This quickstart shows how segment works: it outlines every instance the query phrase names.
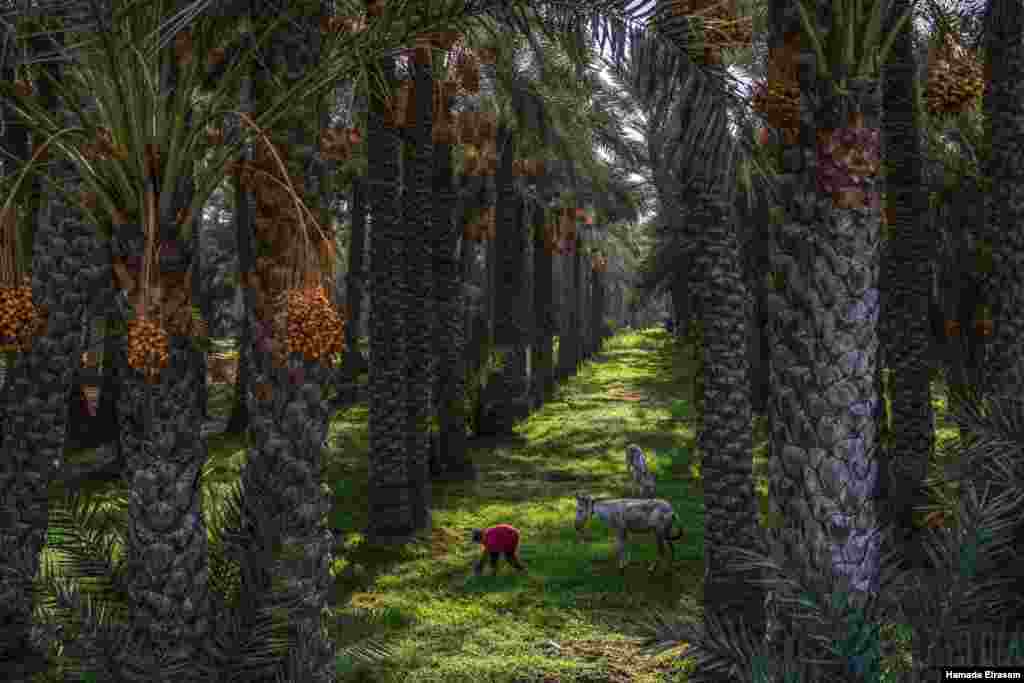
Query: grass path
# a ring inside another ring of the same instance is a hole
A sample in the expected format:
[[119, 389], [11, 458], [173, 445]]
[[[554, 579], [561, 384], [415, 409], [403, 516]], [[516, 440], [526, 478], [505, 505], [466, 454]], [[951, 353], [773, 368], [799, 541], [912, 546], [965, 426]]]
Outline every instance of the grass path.
[[[656, 659], [638, 655], [634, 622], [647, 607], [669, 607], [698, 602], [701, 594], [703, 506], [695, 469], [678, 450], [675, 458], [653, 455], [691, 442], [692, 429], [687, 418], [673, 418], [669, 411], [681, 412], [677, 399], [690, 393], [686, 365], [673, 357], [678, 351], [661, 332], [652, 330], [609, 339], [602, 353], [558, 389], [553, 399], [518, 428], [514, 440], [472, 451], [481, 473], [478, 482], [434, 485], [433, 531], [430, 541], [399, 550], [368, 548], [358, 530], [366, 526], [366, 407], [358, 405], [336, 415], [332, 423], [331, 479], [337, 499], [331, 522], [344, 538], [338, 566], [339, 600], [354, 607], [378, 609], [390, 625], [373, 635], [395, 650], [391, 661], [366, 681], [665, 681], [671, 653]], [[673, 570], [651, 575], [646, 566], [657, 557], [652, 538], [637, 536], [630, 544], [630, 565], [622, 577], [608, 560], [615, 547], [607, 530], [595, 519], [588, 543], [577, 543], [573, 526], [576, 491], [600, 495], [624, 495], [627, 483], [622, 453], [630, 441], [643, 447], [658, 478], [658, 495], [672, 501], [686, 535], [677, 545]], [[516, 575], [505, 566], [498, 576], [471, 577], [470, 566], [479, 549], [468, 542], [469, 529], [503, 522], [517, 526], [523, 534], [522, 559], [530, 567], [527, 576]], [[351, 634], [338, 633], [341, 644], [351, 642]]]
[[[333, 414], [324, 473], [335, 497], [330, 521], [339, 541], [334, 565], [333, 634], [343, 653], [374, 649], [386, 656], [371, 666], [348, 654], [339, 657], [339, 681], [479, 682], [528, 683], [684, 681], [686, 676], [672, 673], [681, 649], [650, 658], [639, 651], [640, 622], [651, 608], [699, 618], [703, 567], [703, 503], [699, 464], [688, 456], [694, 433], [690, 401], [693, 361], [691, 347], [673, 342], [665, 332], [653, 329], [622, 334], [606, 341], [603, 351], [558, 389], [550, 402], [519, 426], [514, 437], [501, 443], [478, 443], [471, 451], [481, 475], [477, 482], [433, 485], [433, 528], [429, 539], [401, 548], [373, 548], [364, 543], [368, 446], [367, 405], [357, 404]], [[641, 445], [658, 480], [658, 496], [672, 502], [686, 535], [676, 545], [672, 571], [650, 574], [646, 568], [657, 556], [651, 535], [632, 537], [629, 547], [630, 567], [620, 576], [611, 560], [614, 541], [598, 519], [591, 522], [588, 542], [578, 544], [573, 527], [576, 492], [618, 496], [628, 491], [623, 453], [627, 442]], [[523, 536], [521, 555], [530, 572], [519, 576], [504, 564], [499, 576], [472, 577], [471, 564], [480, 550], [469, 542], [469, 529], [505, 522], [519, 527]], [[237, 479], [245, 457], [244, 438], [218, 434], [208, 439], [210, 459], [203, 473], [204, 505], [210, 510]], [[762, 511], [766, 511], [765, 421], [755, 418], [754, 458]], [[221, 418], [230, 412], [231, 385], [215, 385], [210, 391], [210, 415]], [[940, 442], [954, 437], [945, 419], [944, 391], [935, 387]], [[125, 499], [114, 490], [106, 492], [118, 508]]]

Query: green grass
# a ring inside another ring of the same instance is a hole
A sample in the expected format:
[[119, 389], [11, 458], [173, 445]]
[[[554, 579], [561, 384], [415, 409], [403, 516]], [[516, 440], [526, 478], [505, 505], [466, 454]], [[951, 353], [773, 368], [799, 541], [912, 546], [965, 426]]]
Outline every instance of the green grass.
[[[678, 649], [654, 658], [638, 653], [639, 621], [649, 608], [692, 614], [702, 595], [703, 504], [699, 460], [693, 449], [692, 351], [657, 329], [625, 333], [607, 341], [598, 357], [557, 390], [551, 401], [517, 428], [516, 438], [504, 444], [471, 451], [481, 473], [478, 482], [433, 485], [433, 528], [430, 536], [400, 549], [369, 546], [362, 533], [367, 523], [368, 406], [360, 403], [333, 414], [325, 468], [334, 499], [329, 521], [340, 543], [332, 570], [335, 575], [334, 638], [342, 649], [377, 643], [391, 655], [370, 668], [346, 651], [338, 660], [339, 680], [433, 682], [620, 681], [680, 681]], [[578, 542], [573, 527], [575, 494], [622, 495], [629, 489], [622, 454], [627, 443], [639, 443], [658, 479], [658, 495], [672, 502], [686, 535], [677, 544], [670, 572], [648, 573], [657, 551], [650, 536], [632, 537], [629, 547], [630, 564], [623, 576], [615, 570], [612, 537], [598, 520], [591, 521], [587, 542]], [[479, 550], [467, 540], [470, 528], [511, 522], [523, 532], [521, 555], [530, 572], [520, 576], [504, 564], [498, 576], [473, 577], [470, 567]], [[210, 461], [204, 473], [204, 504], [210, 509], [237, 478], [245, 457], [243, 438], [220, 436], [209, 440]], [[766, 511], [766, 428], [763, 419], [755, 419], [755, 470], [762, 511]], [[231, 386], [214, 386], [210, 394], [211, 415], [225, 415], [230, 411]], [[945, 403], [938, 398], [940, 442], [956, 437], [943, 419]], [[549, 640], [562, 648], [553, 653]]]

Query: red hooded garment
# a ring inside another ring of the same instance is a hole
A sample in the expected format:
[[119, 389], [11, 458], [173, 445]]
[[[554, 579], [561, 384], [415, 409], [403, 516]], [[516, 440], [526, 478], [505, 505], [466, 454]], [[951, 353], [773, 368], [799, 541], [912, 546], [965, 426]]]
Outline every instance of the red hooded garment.
[[517, 548], [519, 540], [519, 533], [516, 528], [506, 524], [500, 524], [485, 530], [483, 534], [483, 545], [488, 552], [503, 553], [510, 552], [514, 552]]

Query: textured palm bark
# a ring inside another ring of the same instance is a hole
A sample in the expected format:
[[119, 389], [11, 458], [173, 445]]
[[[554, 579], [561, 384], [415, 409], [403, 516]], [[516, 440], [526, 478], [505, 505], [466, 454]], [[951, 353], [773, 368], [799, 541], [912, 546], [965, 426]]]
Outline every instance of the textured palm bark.
[[[437, 389], [440, 433], [435, 476], [446, 478], [475, 478], [475, 469], [466, 449], [465, 399], [466, 395], [466, 303], [463, 291], [463, 264], [459, 252], [460, 231], [453, 214], [457, 199], [452, 174], [451, 145], [436, 144], [434, 148], [434, 192], [433, 217], [438, 239], [435, 255], [435, 282], [438, 312], [435, 352], [438, 360]], [[471, 250], [470, 244], [464, 241], [461, 247], [467, 258]]]
[[602, 339], [603, 299], [603, 275], [596, 270], [592, 270], [592, 283], [590, 327], [591, 349], [592, 355], [598, 351], [600, 347]]
[[[66, 395], [80, 363], [83, 346], [83, 316], [89, 301], [90, 287], [112, 276], [90, 226], [78, 209], [43, 197], [44, 189], [37, 180], [33, 185], [41, 210], [27, 213], [35, 220], [32, 231], [32, 297], [37, 306], [43, 306], [45, 326], [28, 351], [17, 354], [6, 379], [13, 399], [7, 406], [0, 446], [0, 640], [0, 666], [9, 680], [28, 680], [32, 671], [45, 662], [30, 640], [33, 601], [32, 584], [39, 567], [39, 554], [44, 545], [48, 521], [48, 486], [62, 466], [68, 416]], [[47, 170], [52, 180], [73, 193], [80, 180], [72, 164], [57, 159]], [[44, 106], [56, 107], [48, 80], [37, 83]], [[44, 37], [32, 45], [33, 51], [53, 50]], [[68, 126], [74, 120], [69, 111], [60, 111], [61, 120]], [[53, 78], [60, 77], [56, 64], [44, 66]]]
[[[926, 503], [923, 488], [929, 458], [935, 449], [934, 416], [931, 404], [929, 351], [931, 346], [927, 305], [930, 300], [931, 279], [931, 256], [934, 240], [925, 221], [926, 199], [922, 191], [921, 148], [913, 95], [916, 67], [909, 24], [896, 38], [885, 69], [883, 84], [883, 137], [888, 174], [886, 192], [892, 210], [891, 243], [885, 263], [885, 291], [882, 297], [881, 319], [888, 321], [885, 336], [881, 338], [891, 375], [892, 409], [892, 441], [887, 453], [880, 448], [882, 467], [880, 474], [886, 490], [879, 493], [882, 501], [880, 521], [892, 523], [894, 535], [890, 551], [902, 551], [914, 564], [921, 560], [912, 518], [913, 508]], [[889, 13], [894, 16], [902, 15], [909, 3], [905, 0], [897, 0]]]
[[[88, 282], [111, 276], [108, 268], [90, 264], [97, 246], [88, 224], [75, 210], [49, 201], [37, 227], [33, 252], [32, 299], [47, 308], [46, 326], [29, 351], [18, 354], [8, 377], [15, 400], [8, 405], [0, 469], [0, 550], [0, 568], [4, 575], [0, 580], [0, 660], [16, 677], [20, 660], [30, 658], [29, 630], [31, 626], [32, 582], [39, 568], [39, 553], [44, 545], [48, 519], [48, 487], [61, 467], [68, 419], [66, 396], [83, 351], [82, 322], [88, 299]], [[64, 186], [74, 182], [69, 174]]]
[[583, 361], [584, 342], [583, 329], [583, 314], [585, 310], [585, 280], [582, 247], [578, 239], [572, 257], [572, 273], [573, 285], [572, 292], [573, 296], [570, 329], [570, 335], [572, 350], [572, 374], [578, 372]]
[[498, 132], [497, 140], [500, 152], [498, 169], [495, 179], [497, 196], [496, 219], [497, 226], [494, 325], [494, 348], [505, 355], [501, 372], [489, 379], [483, 411], [488, 421], [484, 431], [508, 432], [514, 422], [528, 414], [529, 396], [528, 356], [529, 352], [529, 328], [526, 317], [526, 263], [527, 241], [522, 219], [525, 212], [512, 172], [515, 149], [515, 138], [513, 132], [503, 127]]
[[[863, 208], [839, 208], [832, 196], [818, 190], [815, 147], [818, 129], [845, 127], [848, 112], [815, 77], [814, 57], [806, 43], [799, 65], [803, 107], [814, 93], [819, 99], [816, 108], [801, 117], [800, 143], [783, 151], [783, 214], [773, 229], [772, 267], [783, 279], [767, 297], [775, 314], [770, 324], [772, 342], [770, 420], [772, 433], [769, 466], [770, 511], [781, 524], [771, 535], [775, 551], [785, 557], [807, 558], [812, 566], [845, 576], [854, 591], [877, 590], [879, 538], [874, 500], [877, 480], [876, 384], [880, 209], [875, 203], [877, 177], [866, 178], [867, 205]], [[862, 81], [853, 94], [870, 129], [878, 125], [877, 81]], [[796, 26], [795, 12], [787, 7], [789, 25]], [[773, 604], [771, 619], [786, 618]]]
[[206, 577], [208, 569], [207, 538], [199, 476], [209, 454], [196, 426], [199, 420], [194, 390], [197, 372], [188, 338], [170, 337], [169, 360], [155, 384], [147, 384], [138, 371], [130, 371], [124, 379], [118, 409], [129, 490], [127, 572], [132, 614], [132, 646], [115, 657], [126, 680], [152, 680], [153, 674], [174, 663], [192, 662], [210, 633], [212, 613]]
[[574, 281], [571, 268], [574, 261], [574, 256], [570, 254], [560, 254], [556, 259], [556, 267], [559, 271], [559, 285], [556, 290], [559, 300], [559, 342], [557, 363], [555, 375], [557, 379], [561, 380], [574, 374], [575, 364], [573, 355], [572, 332], [572, 327], [574, 323], [573, 304], [575, 296], [574, 291]]
[[990, 136], [992, 153], [986, 175], [992, 180], [992, 214], [988, 223], [988, 238], [993, 246], [993, 317], [995, 321], [988, 363], [988, 384], [995, 393], [1019, 397], [1024, 381], [1024, 349], [1020, 343], [1024, 333], [1024, 137], [1024, 27], [1024, 7], [1015, 0], [989, 0], [993, 28], [987, 44], [991, 75], [985, 95], [985, 107], [990, 125], [987, 132]]
[[[1024, 12], [1024, 8], [1016, 0], [989, 0], [992, 28], [987, 45], [991, 75], [985, 95], [985, 107], [992, 150], [986, 175], [992, 181], [991, 204], [987, 238], [993, 248], [993, 314], [994, 326], [987, 367], [986, 388], [994, 395], [1000, 395], [1020, 412], [1024, 382], [1024, 349], [1021, 341], [1024, 336], [1024, 157]], [[1019, 519], [1014, 526], [1015, 546], [1024, 543], [1024, 524]], [[1024, 588], [1024, 579], [1016, 569], [1011, 578], [1017, 596]], [[1006, 492], [1007, 483], [995, 481], [990, 496]], [[1015, 615], [1019, 622], [1024, 610], [1019, 607]]]
[[[399, 141], [394, 131], [384, 125], [385, 107], [383, 99], [375, 95], [370, 98], [367, 135], [368, 159], [367, 189], [372, 223], [370, 232], [372, 299], [370, 321], [369, 426], [369, 541], [374, 542], [407, 542], [414, 531], [412, 492], [412, 475], [405, 453], [406, 412], [405, 389], [405, 331], [400, 287], [403, 279], [402, 232], [399, 212], [400, 200], [398, 159]], [[389, 82], [393, 80], [395, 68], [393, 58], [382, 61], [382, 70]]]
[[553, 289], [552, 254], [545, 249], [544, 240], [544, 214], [539, 204], [533, 213], [534, 263], [534, 310], [537, 318], [535, 328], [535, 368], [534, 391], [538, 406], [543, 405], [554, 385], [554, 371], [553, 336], [557, 330], [557, 321], [555, 307], [552, 299]]
[[352, 179], [351, 202], [352, 227], [347, 280], [347, 298], [349, 307], [350, 319], [346, 321], [346, 348], [343, 354], [343, 364], [342, 371], [339, 375], [339, 394], [357, 380], [358, 374], [366, 369], [367, 364], [358, 347], [366, 271], [364, 260], [367, 221], [365, 189], [362, 178], [358, 177]]
[[[131, 614], [131, 644], [115, 657], [126, 680], [149, 681], [162, 670], [195, 661], [212, 628], [213, 613], [207, 582], [208, 564], [207, 537], [199, 475], [208, 457], [206, 444], [196, 426], [202, 422], [197, 387], [206, 381], [204, 366], [197, 362], [199, 354], [179, 331], [169, 329], [168, 362], [155, 383], [147, 383], [140, 372], [130, 369], [123, 378], [118, 404], [122, 451], [125, 459], [129, 498], [126, 558]], [[162, 272], [186, 273], [196, 256], [197, 238], [187, 243], [178, 240], [176, 223], [162, 219], [155, 238], [161, 243], [178, 243], [179, 251], [170, 250], [152, 266]], [[183, 174], [172, 189], [171, 217], [188, 206], [195, 188], [191, 177]], [[120, 256], [141, 255], [146, 245], [139, 227], [132, 233], [125, 231], [117, 243], [125, 252]], [[164, 65], [160, 80], [168, 91], [178, 87], [176, 65], [169, 59]]]
[[[289, 671], [299, 672], [299, 680], [321, 682], [334, 680], [334, 644], [323, 627], [322, 615], [328, 604], [333, 535], [326, 522], [332, 492], [323, 480], [323, 455], [329, 424], [329, 413], [324, 390], [331, 374], [326, 359], [311, 361], [293, 353], [283, 368], [274, 364], [269, 346], [270, 321], [258, 319], [251, 308], [245, 321], [256, 344], [250, 357], [251, 387], [247, 397], [250, 420], [248, 457], [241, 473], [243, 520], [253, 532], [254, 552], [276, 547], [272, 564], [242, 589], [249, 600], [262, 605], [272, 601], [270, 576], [281, 579], [285, 591], [301, 597], [302, 609], [289, 626], [290, 636], [297, 649], [290, 656]], [[324, 198], [319, 181], [323, 164], [316, 145], [319, 117], [297, 113], [285, 120], [289, 148], [293, 150], [307, 187], [303, 198], [316, 216]], [[317, 59], [320, 33], [305, 23], [276, 35], [273, 49], [286, 69], [286, 81], [297, 81]]]
[[760, 633], [764, 628], [764, 591], [751, 583], [752, 577], [734, 570], [724, 550], [730, 546], [758, 550], [761, 545], [758, 530], [756, 494], [754, 490], [749, 365], [745, 347], [748, 328], [749, 295], [741, 268], [739, 245], [726, 206], [717, 199], [711, 187], [696, 195], [691, 219], [700, 226], [701, 242], [697, 258], [700, 275], [709, 286], [700, 307], [704, 313], [703, 357], [706, 370], [702, 442], [705, 491], [705, 573], [704, 604], [705, 614], [732, 620], [741, 617], [746, 625]]
[[429, 531], [431, 525], [429, 460], [430, 456], [430, 424], [434, 413], [431, 400], [435, 381], [434, 343], [433, 338], [436, 311], [434, 291], [433, 252], [437, 237], [433, 228], [432, 199], [433, 144], [431, 139], [433, 102], [432, 95], [433, 78], [430, 64], [413, 64], [415, 121], [410, 131], [412, 138], [411, 150], [405, 169], [404, 235], [405, 239], [405, 270], [406, 280], [403, 295], [406, 308], [405, 327], [408, 331], [405, 364], [406, 383], [407, 445], [406, 454], [410, 476], [414, 528], [418, 532]]

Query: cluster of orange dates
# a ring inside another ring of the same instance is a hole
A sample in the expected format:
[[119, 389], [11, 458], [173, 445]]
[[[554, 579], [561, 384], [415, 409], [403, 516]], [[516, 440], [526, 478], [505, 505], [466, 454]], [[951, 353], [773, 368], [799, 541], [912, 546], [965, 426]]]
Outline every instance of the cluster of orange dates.
[[284, 316], [284, 326], [286, 330], [286, 348], [288, 354], [300, 353], [308, 360], [315, 361], [342, 352], [345, 322], [332, 305], [322, 285], [291, 289], [285, 292], [284, 306], [279, 315]]
[[[257, 242], [269, 250], [269, 254], [256, 258], [254, 271], [246, 275], [247, 284], [254, 289], [257, 318], [271, 321], [276, 343], [271, 344], [275, 362], [282, 365], [290, 353], [301, 353], [309, 360], [320, 360], [343, 350], [344, 321], [329, 300], [323, 286], [316, 284], [315, 272], [329, 270], [333, 257], [333, 234], [329, 221], [323, 220], [320, 226], [312, 225], [307, 214], [305, 224], [316, 233], [313, 250], [301, 238], [300, 209], [286, 187], [280, 165], [287, 165], [290, 149], [283, 143], [270, 143], [265, 139], [258, 145], [252, 163], [234, 165], [242, 184], [253, 192], [256, 202], [254, 229]], [[296, 195], [301, 196], [306, 187], [301, 178], [292, 178], [292, 185]], [[294, 285], [300, 275], [305, 275], [302, 286]], [[315, 256], [317, 262], [308, 261]]]
[[162, 368], [167, 367], [169, 357], [168, 352], [169, 339], [166, 330], [155, 320], [141, 316], [128, 321], [128, 360], [130, 367], [142, 371], [148, 379], [154, 379]]
[[0, 286], [0, 345], [6, 350], [25, 351], [30, 347], [32, 338], [40, 332], [44, 319], [41, 313], [33, 303], [28, 277], [24, 277], [24, 284], [17, 286]]
[[933, 116], [957, 114], [967, 109], [984, 92], [985, 82], [983, 68], [976, 57], [954, 39], [952, 35], [947, 35], [943, 41], [935, 47], [929, 62], [928, 77], [924, 93], [924, 97], [927, 110]]

